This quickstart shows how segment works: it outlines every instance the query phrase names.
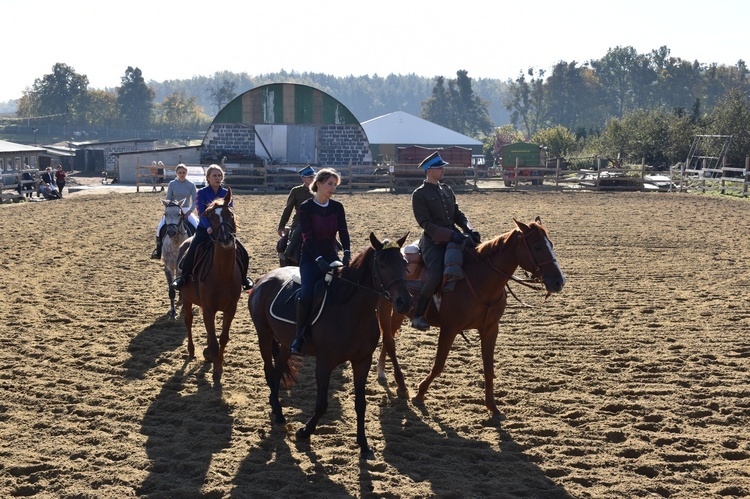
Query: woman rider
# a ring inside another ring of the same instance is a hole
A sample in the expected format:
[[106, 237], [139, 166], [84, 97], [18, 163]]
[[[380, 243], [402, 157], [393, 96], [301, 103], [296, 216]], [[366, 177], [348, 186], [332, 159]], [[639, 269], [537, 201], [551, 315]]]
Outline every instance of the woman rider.
[[[192, 276], [196, 248], [211, 237], [212, 230], [210, 220], [202, 215], [207, 208], [215, 199], [224, 198], [228, 191], [221, 184], [224, 178], [224, 173], [219, 165], [213, 164], [206, 169], [206, 186], [198, 190], [196, 196], [196, 201], [199, 217], [199, 224], [185, 256], [180, 266], [182, 273], [171, 285], [176, 289], [181, 289], [188, 277]], [[236, 238], [237, 249], [242, 263], [243, 289], [250, 289], [252, 284], [247, 277], [249, 262], [249, 255], [240, 241]], [[230, 201], [230, 206], [234, 205]]]
[[290, 348], [291, 354], [300, 355], [305, 342], [304, 335], [306, 330], [312, 304], [315, 284], [330, 268], [330, 262], [339, 261], [336, 237], [337, 232], [344, 251], [343, 265], [348, 266], [350, 259], [350, 240], [343, 205], [331, 198], [340, 182], [340, 176], [335, 170], [328, 168], [317, 171], [311, 187], [314, 196], [300, 205], [298, 213], [302, 236], [302, 248], [299, 268], [301, 280], [301, 288], [297, 303], [297, 329], [296, 336]]
[[[175, 171], [177, 177], [169, 182], [166, 193], [166, 201], [173, 201], [185, 200], [190, 205], [183, 205], [182, 210], [195, 231], [200, 222], [194, 212], [196, 208], [196, 188], [193, 182], [187, 179], [188, 168], [182, 163], [177, 165]], [[162, 216], [156, 231], [156, 247], [152, 253], [151, 259], [161, 259], [161, 246], [165, 224], [165, 217]]]

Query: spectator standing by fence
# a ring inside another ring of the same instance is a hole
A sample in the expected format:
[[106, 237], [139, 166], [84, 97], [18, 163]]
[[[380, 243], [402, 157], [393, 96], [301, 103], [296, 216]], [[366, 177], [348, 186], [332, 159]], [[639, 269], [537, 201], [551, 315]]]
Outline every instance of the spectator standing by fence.
[[63, 197], [63, 189], [66, 184], [66, 174], [63, 169], [62, 165], [58, 165], [55, 171], [55, 178], [59, 193], [61, 198]]

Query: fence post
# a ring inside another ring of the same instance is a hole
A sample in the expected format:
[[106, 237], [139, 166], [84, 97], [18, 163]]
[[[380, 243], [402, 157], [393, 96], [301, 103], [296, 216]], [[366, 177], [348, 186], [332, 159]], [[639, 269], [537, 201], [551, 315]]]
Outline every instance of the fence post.
[[597, 157], [596, 162], [597, 160], [597, 176], [595, 182], [595, 190], [599, 190], [600, 185], [601, 167], [601, 158]]
[[516, 157], [515, 165], [514, 170], [514, 180], [513, 184], [514, 188], [518, 189], [518, 179], [520, 162], [520, 158]]
[[645, 172], [646, 168], [645, 161], [645, 157], [642, 157], [641, 170], [641, 191], [645, 190]]
[[748, 186], [748, 182], [750, 179], [750, 156], [746, 156], [745, 165], [744, 177], [743, 190], [743, 197], [747, 197]]
[[136, 190], [137, 194], [139, 192], [140, 184], [140, 158], [141, 157], [137, 156], [136, 161]]
[[721, 179], [720, 186], [721, 184], [721, 189], [720, 193], [725, 195], [725, 190], [726, 162], [726, 157], [725, 155], [722, 159], [722, 170]]
[[559, 189], [560, 176], [561, 170], [561, 162], [560, 158], [557, 158], [556, 163], [555, 185], [556, 190]]

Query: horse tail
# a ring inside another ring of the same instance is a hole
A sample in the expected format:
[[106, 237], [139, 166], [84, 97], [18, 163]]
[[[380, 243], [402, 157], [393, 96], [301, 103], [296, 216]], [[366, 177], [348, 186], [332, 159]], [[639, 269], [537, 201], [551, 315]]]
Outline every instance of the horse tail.
[[[287, 361], [280, 380], [280, 386], [284, 389], [290, 389], [297, 384], [298, 379], [299, 367], [303, 362], [295, 357], [290, 357]], [[273, 357], [277, 359], [280, 352], [280, 346], [278, 342], [274, 340], [272, 349]]]

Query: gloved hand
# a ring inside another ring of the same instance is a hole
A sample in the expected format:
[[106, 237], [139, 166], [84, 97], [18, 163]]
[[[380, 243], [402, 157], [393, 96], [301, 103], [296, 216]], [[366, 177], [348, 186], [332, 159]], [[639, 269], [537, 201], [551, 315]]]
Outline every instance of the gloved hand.
[[479, 232], [475, 230], [472, 230], [468, 232], [468, 234], [474, 244], [475, 245], [479, 245], [481, 242], [481, 237]]
[[321, 271], [326, 272], [330, 271], [330, 264], [326, 261], [324, 260], [322, 256], [318, 256], [315, 261]]
[[452, 232], [450, 238], [450, 242], [456, 243], [457, 244], [461, 244], [469, 238], [470, 237], [466, 234], [461, 234], [456, 232]]
[[345, 250], [344, 253], [344, 257], [342, 262], [344, 266], [348, 267], [351, 259], [350, 252], [349, 250]]

